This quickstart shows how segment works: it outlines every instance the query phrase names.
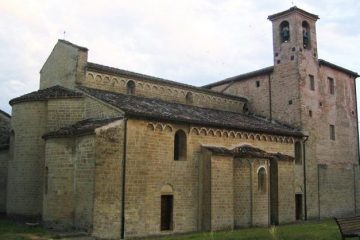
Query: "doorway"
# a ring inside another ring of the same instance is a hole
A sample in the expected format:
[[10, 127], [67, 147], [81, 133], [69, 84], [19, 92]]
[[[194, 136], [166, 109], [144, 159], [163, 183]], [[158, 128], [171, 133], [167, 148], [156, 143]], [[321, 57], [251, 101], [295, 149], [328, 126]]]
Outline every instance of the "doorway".
[[301, 220], [302, 218], [302, 194], [295, 194], [295, 208], [296, 220]]
[[270, 164], [270, 224], [273, 225], [277, 225], [279, 224], [278, 211], [278, 166], [277, 161], [271, 161]]
[[162, 195], [161, 198], [161, 231], [172, 230], [173, 228], [173, 196], [171, 195]]

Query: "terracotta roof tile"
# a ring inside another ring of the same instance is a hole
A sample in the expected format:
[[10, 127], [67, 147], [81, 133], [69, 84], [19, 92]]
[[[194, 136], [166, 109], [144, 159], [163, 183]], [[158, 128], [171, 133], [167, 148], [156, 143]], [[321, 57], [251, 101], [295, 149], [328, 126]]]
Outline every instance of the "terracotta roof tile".
[[10, 100], [10, 105], [11, 105], [22, 102], [37, 101], [45, 101], [49, 99], [70, 98], [79, 98], [83, 96], [83, 94], [57, 85], [52, 87], [32, 92]]
[[137, 117], [149, 119], [154, 119], [177, 122], [196, 124], [217, 127], [236, 129], [254, 132], [269, 133], [278, 135], [299, 136], [304, 136], [301, 132], [293, 128], [266, 120], [265, 119], [243, 114], [206, 108], [204, 108], [188, 105], [141, 97], [116, 93], [84, 87], [78, 87], [79, 89], [92, 96], [107, 103], [112, 105], [125, 112], [127, 116]]
[[228, 149], [224, 147], [203, 145], [202, 147], [203, 147], [208, 150], [215, 154], [222, 155], [227, 155], [235, 157], [246, 158], [264, 158], [272, 160], [293, 160], [295, 159], [291, 156], [280, 153], [270, 153], [255, 147], [245, 144], [246, 145], [241, 145], [232, 149]]
[[122, 117], [114, 117], [116, 118], [100, 119], [94, 119], [92, 118], [80, 121], [72, 125], [61, 128], [55, 131], [50, 132], [43, 135], [44, 140], [45, 139], [63, 137], [75, 136], [89, 134], [93, 133], [96, 128], [100, 127], [117, 120], [122, 119]]
[[264, 68], [258, 70], [242, 74], [227, 78], [226, 79], [211, 83], [203, 86], [204, 89], [210, 88], [224, 84], [232, 82], [236, 82], [239, 81], [244, 80], [255, 77], [269, 74], [273, 72], [274, 68], [275, 67], [272, 66]]

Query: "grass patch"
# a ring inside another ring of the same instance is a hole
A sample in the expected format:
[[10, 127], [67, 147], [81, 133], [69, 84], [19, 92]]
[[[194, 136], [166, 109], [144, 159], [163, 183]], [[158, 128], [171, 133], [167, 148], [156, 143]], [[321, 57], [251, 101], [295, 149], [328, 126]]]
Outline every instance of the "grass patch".
[[[146, 239], [175, 240], [254, 240], [330, 240], [341, 240], [341, 236], [336, 224], [333, 220], [324, 220], [320, 222], [316, 221], [299, 223], [273, 227], [265, 228], [254, 228], [242, 229], [234, 231], [214, 232], [210, 232], [198, 233], [174, 236], [170, 236], [147, 238], [143, 238]], [[29, 227], [23, 224], [15, 223], [4, 219], [0, 219], [0, 239], [13, 240], [41, 240], [58, 238], [57, 236], [41, 227]]]
[[47, 231], [44, 229], [40, 227], [30, 227], [23, 224], [13, 222], [8, 220], [0, 219], [0, 239], [3, 240], [35, 240], [49, 239], [51, 238], [51, 234]]
[[223, 232], [214, 232], [198, 233], [189, 235], [177, 236], [169, 236], [156, 239], [167, 240], [173, 239], [176, 240], [204, 240], [202, 239], [211, 240], [283, 240], [341, 240], [341, 236], [336, 223], [332, 220], [324, 220], [319, 222], [317, 221], [307, 222], [266, 228], [256, 228], [242, 229], [233, 231]]

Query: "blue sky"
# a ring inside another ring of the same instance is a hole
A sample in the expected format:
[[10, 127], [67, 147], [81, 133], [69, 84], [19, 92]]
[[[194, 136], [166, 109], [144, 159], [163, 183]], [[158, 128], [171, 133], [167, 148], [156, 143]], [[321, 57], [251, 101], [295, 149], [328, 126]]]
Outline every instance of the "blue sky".
[[8, 101], [15, 97], [39, 89], [39, 71], [57, 40], [63, 38], [63, 32], [66, 31], [65, 39], [79, 45], [89, 48], [89, 61], [199, 86], [232, 76], [272, 65], [272, 42], [271, 23], [267, 20], [267, 16], [290, 8], [293, 4], [305, 10], [320, 16], [317, 25], [318, 49], [319, 57], [326, 60], [354, 71], [360, 73], [360, 1], [356, 0], [281, 1], [269, 0], [246, 1], [242, 0], [184, 0], [180, 1], [160, 0], [85, 1], [81, 0], [44, 1], [36, 0], [27, 1], [13, 0], [1, 0], [0, 5], [0, 109], [11, 112]]

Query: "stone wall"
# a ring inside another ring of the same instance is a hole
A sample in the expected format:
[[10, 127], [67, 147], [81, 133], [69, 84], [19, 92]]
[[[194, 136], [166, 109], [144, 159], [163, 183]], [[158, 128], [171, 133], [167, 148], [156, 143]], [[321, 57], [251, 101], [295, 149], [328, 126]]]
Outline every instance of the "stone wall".
[[[129, 120], [127, 135], [126, 192], [125, 199], [125, 236], [129, 237], [149, 235], [156, 235], [200, 231], [202, 226], [206, 226], [210, 223], [201, 222], [198, 216], [207, 217], [206, 213], [202, 214], [200, 204], [208, 205], [199, 194], [199, 181], [200, 175], [199, 171], [201, 155], [201, 144], [221, 146], [231, 148], [240, 144], [250, 144], [270, 152], [280, 152], [294, 156], [294, 141], [290, 138], [283, 138], [279, 136], [260, 135], [221, 129], [202, 128], [197, 126], [144, 121], [140, 120]], [[172, 231], [160, 231], [160, 206], [161, 190], [164, 185], [171, 185], [173, 188], [174, 206]], [[173, 160], [174, 140], [174, 134], [179, 129], [185, 130], [187, 137], [187, 155], [185, 161], [177, 161]], [[264, 223], [261, 212], [256, 221]]]
[[13, 156], [9, 161], [7, 193], [7, 215], [21, 215], [31, 217], [40, 217], [42, 210], [43, 175], [45, 148], [45, 142], [41, 136], [46, 133], [46, 127], [47, 111], [46, 102], [28, 102], [24, 103], [15, 104], [12, 109], [12, 119], [11, 124], [14, 134], [11, 141], [13, 144]]
[[216, 86], [211, 89], [218, 91], [229, 94], [239, 96], [245, 96], [248, 100], [247, 107], [249, 111], [261, 116], [268, 118], [270, 118], [270, 100], [269, 102], [270, 96], [270, 85], [269, 87], [271, 73], [268, 75], [262, 75], [251, 78], [245, 79]]
[[123, 113], [121, 113], [121, 111], [110, 105], [108, 105], [94, 98], [90, 97], [86, 97], [84, 101], [84, 119], [91, 118], [107, 118], [119, 116], [123, 115]]
[[[124, 136], [125, 122], [120, 120], [101, 128], [97, 129], [96, 134], [95, 159], [95, 179], [94, 202], [93, 222], [94, 226], [93, 231], [93, 235], [103, 238], [117, 239], [120, 238], [121, 232], [122, 217], [121, 205], [123, 200], [122, 195], [122, 191], [123, 183], [122, 178], [124, 155]], [[130, 189], [139, 184], [137, 183], [126, 181]], [[125, 201], [129, 201], [127, 197]]]
[[318, 188], [318, 194], [319, 210], [318, 208], [320, 218], [327, 218], [335, 216], [340, 217], [351, 216], [356, 214], [356, 184], [358, 184], [358, 180], [356, 175], [357, 167], [354, 165], [331, 165], [322, 164], [318, 165], [318, 179], [319, 183]]
[[7, 183], [8, 167], [9, 153], [9, 149], [0, 149], [0, 213], [5, 213], [6, 211], [6, 205], [7, 187]]
[[114, 74], [107, 74], [88, 70], [86, 74], [86, 81], [82, 83], [84, 86], [121, 93], [126, 94], [127, 92], [127, 84], [129, 81], [133, 81], [135, 85], [135, 95], [144, 97], [155, 98], [178, 103], [194, 105], [201, 107], [212, 108], [237, 112], [242, 112], [246, 100], [234, 97], [209, 92], [200, 88], [179, 86], [164, 83], [160, 81], [149, 81], [139, 78], [132, 78]]
[[290, 223], [295, 221], [295, 189], [294, 184], [295, 182], [293, 162], [291, 161], [278, 161], [277, 165], [278, 171], [277, 170], [278, 184], [278, 203], [279, 219], [278, 217], [279, 224]]
[[46, 124], [47, 131], [54, 131], [59, 129], [59, 128], [71, 125], [83, 119], [84, 99], [52, 99], [47, 101], [47, 126]]
[[[235, 210], [234, 215], [234, 224], [236, 228], [255, 226], [269, 226], [270, 210], [269, 200], [270, 193], [269, 176], [269, 162], [265, 159], [248, 159], [234, 159], [234, 185], [235, 183], [234, 192], [234, 206]], [[266, 172], [266, 182], [265, 191], [263, 191], [259, 188], [258, 175], [259, 168], [265, 168]]]
[[70, 229], [74, 227], [75, 203], [75, 186], [74, 173], [75, 169], [74, 165], [76, 160], [75, 155], [75, 140], [71, 138], [65, 138], [63, 139], [48, 139], [46, 142], [46, 149], [45, 153], [46, 159], [44, 171], [45, 171], [44, 194], [43, 221], [46, 226], [61, 229]]
[[81, 83], [85, 77], [85, 66], [87, 62], [87, 49], [80, 48], [60, 39], [52, 51], [50, 55], [44, 64], [40, 72], [40, 89], [43, 89], [57, 85], [59, 85], [68, 88], [73, 89], [77, 83]]
[[212, 156], [211, 161], [211, 224], [211, 231], [224, 230], [232, 230], [234, 227], [234, 179], [233, 156]]
[[91, 231], [93, 218], [94, 184], [95, 152], [95, 137], [91, 135], [77, 138], [62, 138], [48, 139], [46, 142], [46, 155], [44, 185], [44, 197], [43, 220], [46, 226], [61, 229], [70, 229], [74, 228], [84, 231]]

